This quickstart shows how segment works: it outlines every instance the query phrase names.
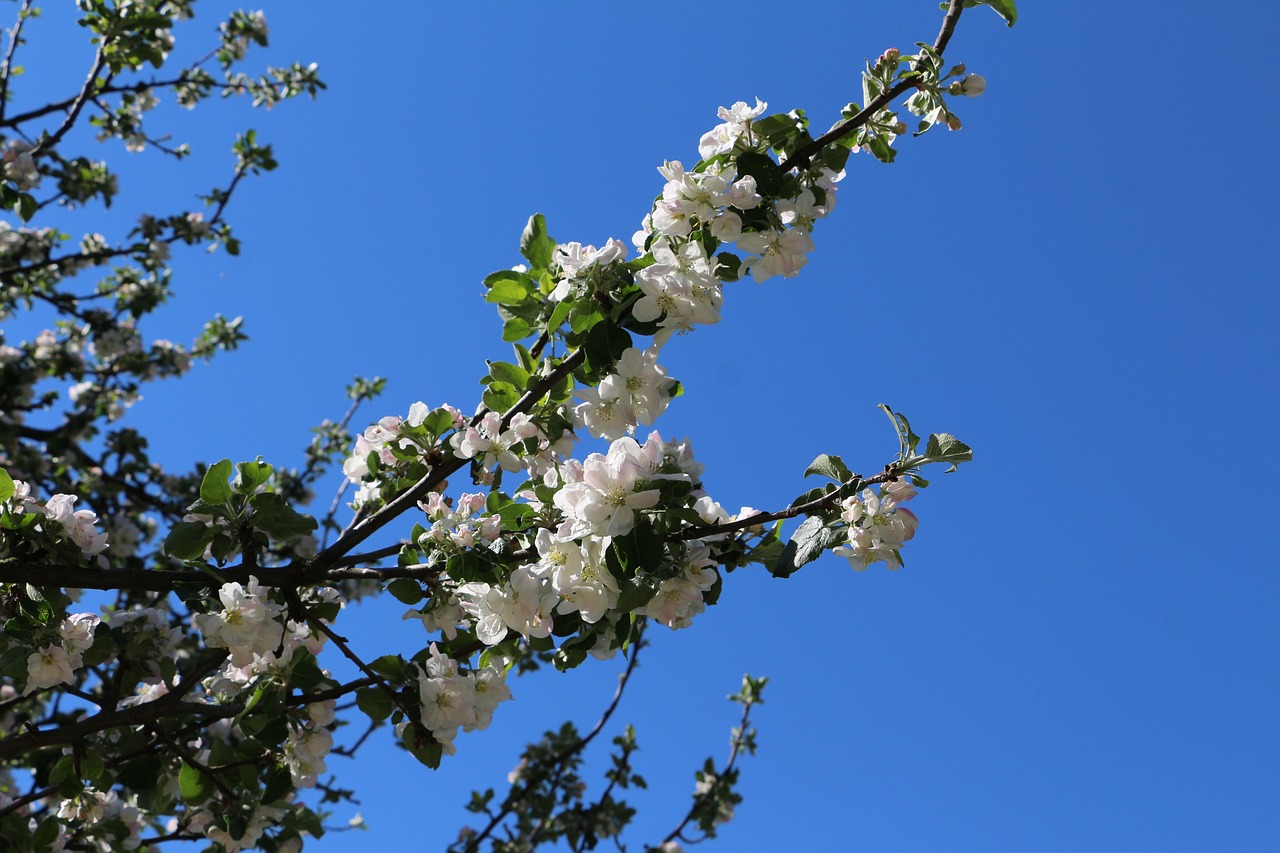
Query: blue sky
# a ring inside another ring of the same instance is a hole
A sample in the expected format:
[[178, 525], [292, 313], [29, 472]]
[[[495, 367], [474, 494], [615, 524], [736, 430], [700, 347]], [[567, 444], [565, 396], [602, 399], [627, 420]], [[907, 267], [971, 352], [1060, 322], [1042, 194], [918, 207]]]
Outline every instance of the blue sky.
[[[799, 279], [729, 286], [724, 322], [668, 344], [662, 362], [687, 389], [658, 424], [664, 434], [690, 436], [720, 502], [778, 508], [806, 488], [799, 475], [818, 452], [842, 454], [855, 470], [877, 469], [897, 447], [877, 402], [905, 411], [919, 431], [951, 431], [975, 448], [975, 460], [914, 501], [921, 526], [902, 571], [856, 573], [829, 556], [784, 582], [747, 570], [728, 577], [720, 604], [675, 635], [658, 629], [618, 719], [635, 724], [647, 779], [631, 849], [661, 838], [682, 816], [702, 757], [725, 754], [736, 708], [723, 701], [747, 671], [772, 678], [757, 717], [761, 752], [742, 766], [745, 801], [713, 850], [1267, 850], [1280, 835], [1280, 579], [1267, 525], [1277, 510], [1269, 432], [1276, 417], [1276, 97], [1259, 37], [1280, 25], [1272, 3], [1233, 3], [1233, 12], [1137, 0], [1121, 4], [1025, 4], [1012, 31], [986, 8], [966, 12], [948, 55], [989, 80], [985, 96], [955, 104], [965, 129], [902, 140], [895, 165], [852, 157], [836, 213], [815, 231], [817, 250]], [[230, 217], [245, 245], [241, 259], [190, 252], [177, 259], [179, 298], [143, 334], [188, 339], [209, 314], [245, 315], [251, 343], [178, 383], [152, 386], [131, 417], [173, 467], [227, 456], [296, 464], [311, 425], [343, 411], [342, 386], [354, 374], [388, 376], [388, 392], [365, 415], [402, 414], [414, 400], [474, 407], [485, 358], [504, 358], [496, 313], [481, 298], [483, 275], [518, 262], [517, 241], [528, 214], [541, 210], [558, 241], [629, 238], [663, 182], [653, 168], [665, 159], [691, 160], [719, 105], [760, 96], [779, 112], [802, 106], [822, 126], [859, 93], [862, 59], [935, 36], [937, 3], [805, 3], [802, 13], [755, 1], [691, 14], [687, 5], [356, 4], [322, 1], [268, 6], [272, 61], [318, 61], [330, 92], [259, 114], [223, 104], [174, 117], [175, 138], [191, 140], [198, 156], [178, 167], [146, 154], [132, 159], [106, 232], [165, 197], [184, 202], [230, 169], [230, 134], [250, 125], [275, 146], [281, 170], [245, 187]], [[440, 849], [455, 835], [470, 788], [502, 785], [523, 742], [568, 718], [589, 727], [613, 690], [615, 664], [518, 681], [490, 731], [459, 737], [459, 754], [432, 774], [379, 738], [353, 766], [330, 762], [359, 794], [371, 833], [334, 835], [315, 850]], [[392, 602], [349, 610], [338, 625], [368, 655], [419, 648]], [[49, 79], [81, 80], [84, 71], [53, 45], [64, 11], [35, 24], [24, 97], [40, 98]], [[208, 8], [178, 36], [178, 56], [197, 56], [218, 16]]]

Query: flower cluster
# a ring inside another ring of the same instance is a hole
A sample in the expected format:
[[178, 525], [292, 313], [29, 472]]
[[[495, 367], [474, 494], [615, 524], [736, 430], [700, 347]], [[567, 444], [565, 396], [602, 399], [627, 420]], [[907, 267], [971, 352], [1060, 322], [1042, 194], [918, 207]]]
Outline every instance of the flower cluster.
[[463, 494], [454, 506], [439, 492], [433, 492], [418, 505], [426, 514], [431, 526], [417, 538], [418, 544], [432, 551], [434, 560], [451, 551], [447, 546], [460, 550], [475, 547], [477, 536], [482, 542], [493, 543], [501, 534], [501, 518], [495, 515], [481, 516], [485, 505], [485, 495], [478, 493]]
[[228, 649], [230, 655], [230, 663], [237, 668], [247, 667], [281, 649], [284, 637], [284, 626], [279, 617], [283, 608], [266, 597], [256, 577], [251, 576], [247, 587], [235, 582], [225, 583], [218, 592], [223, 607], [221, 611], [193, 616], [193, 621], [203, 636], [206, 646]]
[[421, 722], [448, 754], [455, 754], [453, 742], [460, 728], [465, 731], [488, 728], [497, 705], [512, 698], [502, 669], [492, 664], [473, 671], [462, 672], [457, 662], [440, 652], [435, 643], [430, 646], [430, 657], [419, 671], [418, 692], [421, 705]]
[[[379, 463], [386, 467], [394, 467], [401, 457], [396, 454], [416, 456], [423, 449], [417, 442], [417, 436], [408, 433], [421, 427], [431, 411], [423, 402], [419, 401], [410, 406], [407, 417], [387, 416], [370, 426], [357, 438], [352, 453], [343, 463], [343, 471], [349, 481], [357, 485], [358, 489], [354, 502], [358, 505], [377, 497], [379, 487], [373, 480], [369, 462], [370, 454], [375, 454]], [[447, 405], [443, 407], [453, 417], [453, 427], [461, 428], [465, 422], [459, 410]]]
[[319, 776], [328, 769], [325, 760], [333, 746], [333, 736], [327, 727], [334, 721], [335, 700], [322, 701], [307, 706], [308, 719], [305, 724], [291, 725], [285, 747], [285, 760], [295, 786], [308, 788], [315, 787]]
[[85, 559], [91, 559], [104, 569], [108, 564], [102, 552], [108, 548], [109, 533], [98, 530], [99, 518], [92, 510], [74, 510], [78, 496], [61, 493], [55, 494], [43, 503], [32, 497], [30, 485], [23, 480], [12, 480], [14, 491], [7, 501], [0, 501], [0, 511], [21, 515], [37, 513], [45, 519], [35, 524], [36, 529], [71, 543], [80, 550]]
[[81, 613], [65, 617], [58, 627], [59, 643], [49, 643], [40, 650], [31, 654], [27, 660], [27, 684], [23, 695], [52, 687], [59, 684], [71, 684], [75, 679], [74, 672], [83, 666], [83, 653], [94, 643], [94, 632], [100, 620], [95, 614]]
[[525, 468], [520, 456], [530, 447], [524, 443], [534, 439], [534, 445], [545, 445], [545, 436], [527, 414], [515, 414], [504, 429], [502, 416], [495, 412], [488, 412], [476, 426], [469, 426], [455, 433], [449, 442], [458, 458], [469, 459], [478, 458], [482, 467], [488, 469], [499, 467], [508, 472], [516, 472]]
[[669, 389], [672, 383], [663, 368], [657, 364], [658, 348], [654, 346], [645, 351], [632, 347], [624, 351], [609, 374], [594, 388], [578, 390], [577, 396], [583, 401], [572, 409], [572, 415], [576, 424], [583, 426], [596, 438], [618, 439], [632, 432], [638, 424], [651, 425], [665, 410], [670, 400]]
[[884, 485], [878, 494], [870, 489], [864, 489], [861, 494], [846, 499], [842, 504], [841, 518], [847, 525], [848, 545], [833, 548], [833, 553], [847, 558], [854, 569], [860, 571], [875, 562], [882, 562], [890, 569], [900, 568], [902, 563], [899, 551], [903, 544], [914, 536], [919, 521], [913, 512], [899, 505], [915, 496], [917, 490], [908, 482], [903, 480]]

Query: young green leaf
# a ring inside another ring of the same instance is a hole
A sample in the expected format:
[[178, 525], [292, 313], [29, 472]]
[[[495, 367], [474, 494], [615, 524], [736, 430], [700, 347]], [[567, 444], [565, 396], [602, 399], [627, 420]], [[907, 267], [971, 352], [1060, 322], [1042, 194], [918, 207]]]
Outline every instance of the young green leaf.
[[238, 474], [238, 481], [236, 485], [236, 491], [243, 495], [251, 495], [269, 479], [273, 472], [273, 466], [263, 462], [259, 457], [256, 461], [239, 463], [235, 466]]
[[204, 773], [191, 765], [184, 761], [181, 766], [179, 777], [179, 784], [181, 796], [186, 803], [194, 804], [202, 802], [209, 797], [210, 784]]
[[395, 707], [391, 699], [381, 687], [372, 686], [356, 690], [356, 704], [374, 722], [383, 720], [390, 716]]
[[388, 584], [387, 589], [396, 599], [405, 604], [412, 605], [417, 604], [423, 598], [423, 591], [421, 585], [416, 581], [410, 578], [397, 578]]
[[823, 519], [817, 516], [810, 516], [797, 529], [784, 549], [780, 558], [770, 569], [772, 575], [783, 578], [788, 577], [804, 565], [816, 559], [830, 545], [834, 542], [838, 534], [826, 527]]
[[930, 434], [924, 454], [928, 462], [948, 462], [953, 463], [947, 472], [954, 471], [959, 463], [972, 461], [972, 449], [949, 433]]
[[318, 527], [315, 518], [297, 512], [279, 495], [271, 493], [263, 493], [252, 496], [248, 501], [255, 511], [252, 522], [255, 528], [265, 533], [275, 542], [287, 542], [312, 532]]
[[535, 269], [546, 269], [550, 267], [556, 245], [554, 240], [547, 235], [545, 217], [540, 212], [531, 216], [520, 239], [520, 252], [528, 260], [531, 267]]
[[233, 471], [232, 464], [229, 459], [222, 459], [207, 470], [202, 480], [200, 488], [200, 498], [207, 504], [213, 506], [221, 506], [227, 503], [234, 493], [228, 481]]
[[805, 477], [815, 474], [821, 475], [842, 484], [852, 479], [853, 475], [841, 458], [833, 455], [822, 454], [816, 458], [806, 470], [804, 474]]
[[212, 541], [217, 529], [200, 522], [176, 522], [171, 528], [164, 541], [163, 546], [165, 553], [176, 559], [186, 561], [201, 559]]
[[965, 5], [966, 8], [971, 8], [978, 5], [984, 5], [988, 6], [998, 13], [1005, 21], [1007, 26], [1011, 27], [1017, 22], [1017, 13], [1015, 0], [966, 0]]

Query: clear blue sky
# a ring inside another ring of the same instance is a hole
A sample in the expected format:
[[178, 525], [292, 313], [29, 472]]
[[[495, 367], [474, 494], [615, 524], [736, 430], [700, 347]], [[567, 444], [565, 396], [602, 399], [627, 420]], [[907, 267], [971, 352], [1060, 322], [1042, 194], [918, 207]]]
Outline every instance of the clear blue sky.
[[[818, 225], [811, 264], [797, 280], [730, 286], [724, 322], [668, 345], [663, 363], [687, 388], [658, 426], [693, 439], [712, 494], [727, 506], [780, 507], [805, 488], [799, 475], [817, 452], [840, 453], [858, 471], [883, 465], [896, 446], [877, 402], [906, 411], [919, 431], [952, 431], [975, 448], [975, 462], [929, 488], [913, 505], [922, 522], [903, 571], [855, 573], [831, 556], [784, 582], [750, 571], [728, 577], [721, 603], [678, 634], [658, 630], [618, 719], [635, 723], [646, 777], [632, 849], [662, 837], [684, 812], [701, 758], [725, 753], [736, 708], [723, 701], [746, 671], [772, 678], [759, 714], [760, 754], [743, 764], [744, 803], [714, 849], [903, 851], [1274, 850], [1280, 837], [1280, 577], [1267, 522], [1278, 511], [1269, 432], [1276, 420], [1277, 99], [1266, 37], [1280, 26], [1275, 4], [1129, 3], [1026, 3], [1012, 31], [986, 8], [967, 11], [948, 54], [989, 79], [985, 96], [955, 104], [965, 129], [903, 140], [895, 165], [854, 156], [834, 216]], [[473, 407], [485, 358], [505, 357], [495, 312], [480, 299], [482, 276], [519, 261], [515, 243], [529, 213], [543, 211], [558, 241], [629, 238], [662, 182], [653, 168], [665, 158], [691, 160], [719, 105], [760, 96], [776, 111], [803, 106], [820, 126], [855, 98], [862, 59], [935, 36], [938, 3], [676, 4], [360, 4], [321, 1], [268, 5], [273, 61], [318, 61], [331, 89], [318, 100], [251, 115], [228, 104], [177, 117], [176, 134], [193, 142], [198, 157], [178, 168], [148, 156], [122, 184], [121, 214], [204, 189], [229, 165], [230, 132], [253, 125], [275, 146], [281, 170], [244, 188], [230, 218], [245, 243], [241, 259], [190, 252], [179, 258], [178, 300], [144, 334], [187, 339], [212, 312], [245, 316], [251, 343], [180, 382], [150, 387], [133, 418], [173, 466], [228, 456], [297, 464], [311, 425], [342, 413], [342, 385], [354, 374], [389, 376], [388, 394], [366, 414], [403, 413], [414, 400]], [[471, 787], [502, 784], [523, 742], [567, 718], [589, 727], [613, 690], [614, 663], [520, 681], [489, 732], [460, 736], [457, 755], [432, 774], [379, 738], [340, 779], [358, 790], [372, 833], [335, 835], [316, 850], [441, 849], [455, 835]], [[350, 610], [338, 625], [368, 655], [418, 648], [395, 603]], [[179, 56], [198, 54], [217, 16], [208, 8], [179, 35]], [[46, 71], [78, 82], [84, 70], [46, 52]], [[38, 40], [65, 12], [31, 28]], [[41, 78], [34, 43], [28, 87]]]

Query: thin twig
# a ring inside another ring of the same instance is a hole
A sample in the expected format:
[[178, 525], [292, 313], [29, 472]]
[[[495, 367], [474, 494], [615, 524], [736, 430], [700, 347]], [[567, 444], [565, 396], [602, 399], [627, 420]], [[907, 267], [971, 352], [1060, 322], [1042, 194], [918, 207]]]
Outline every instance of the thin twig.
[[818, 498], [780, 511], [772, 512], [761, 511], [741, 519], [721, 524], [686, 528], [671, 536], [675, 540], [699, 539], [740, 530], [768, 523], [773, 521], [792, 518], [800, 515], [809, 514], [828, 508], [837, 498], [846, 486], [857, 484], [857, 488], [896, 480], [899, 475], [891, 469], [869, 478], [863, 479], [855, 475], [850, 481]]
[[94, 63], [79, 94], [77, 95], [61, 125], [51, 136], [43, 136], [30, 152], [33, 156], [57, 144], [74, 125], [84, 106], [88, 101], [99, 74], [106, 65], [105, 51], [106, 43], [98, 45]]
[[11, 74], [11, 65], [17, 46], [21, 40], [21, 33], [31, 7], [33, 0], [24, 0], [18, 12], [17, 19], [13, 28], [9, 33], [11, 40], [0, 68], [0, 123], [3, 123], [7, 105], [9, 82]]
[[354, 664], [382, 690], [391, 700], [394, 706], [405, 712], [410, 718], [414, 716], [411, 709], [407, 707], [389, 683], [351, 650], [346, 638], [339, 636], [321, 619], [315, 616], [303, 602], [295, 589], [287, 587], [284, 592], [291, 616], [301, 616], [312, 628], [321, 632]]
[[[717, 771], [716, 779], [723, 779], [731, 772], [747, 735], [750, 713], [753, 703], [744, 703], [742, 715], [735, 736], [732, 741], [730, 753], [725, 765]], [[659, 848], [679, 838], [689, 843], [681, 834], [685, 827], [694, 817], [696, 813], [712, 791], [708, 791], [694, 796], [694, 802], [678, 826], [662, 840]]]
[[45, 788], [33, 791], [30, 793], [9, 803], [0, 809], [0, 817], [7, 815], [31, 803], [51, 795], [57, 791], [56, 786], [50, 786]]
[[[872, 100], [856, 115], [807, 145], [792, 153], [780, 166], [783, 171], [806, 167], [813, 156], [830, 144], [849, 135], [864, 125], [876, 114], [897, 97], [916, 87], [916, 78], [909, 78], [901, 81]], [[951, 0], [938, 36], [934, 44], [934, 49], [938, 54], [942, 54], [950, 40], [964, 7], [964, 0]]]
[[[550, 787], [553, 796], [563, 774], [566, 761], [584, 750], [604, 728], [618, 707], [625, 690], [638, 663], [639, 653], [644, 644], [643, 635], [647, 620], [641, 619], [639, 623], [638, 636], [626, 668], [619, 676], [619, 683], [609, 704], [593, 728], [589, 733], [555, 755], [551, 760], [556, 768]], [[514, 809], [514, 803], [508, 802], [496, 813], [492, 815], [490, 821], [485, 828], [468, 840], [466, 849], [467, 853], [472, 853], [479, 850], [480, 845]], [[545, 818], [534, 831], [529, 840], [536, 847], [536, 837], [546, 823]]]

